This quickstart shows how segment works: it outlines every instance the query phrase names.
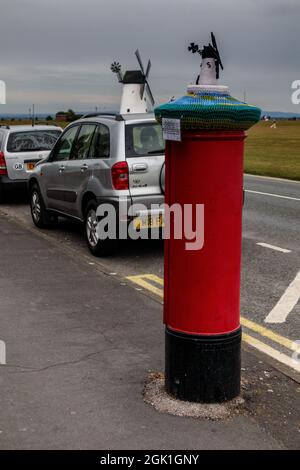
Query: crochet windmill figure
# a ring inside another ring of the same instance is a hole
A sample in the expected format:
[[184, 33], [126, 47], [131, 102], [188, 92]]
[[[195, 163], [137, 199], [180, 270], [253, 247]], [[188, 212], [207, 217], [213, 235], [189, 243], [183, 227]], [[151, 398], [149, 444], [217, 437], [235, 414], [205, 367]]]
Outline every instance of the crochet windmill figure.
[[155, 113], [156, 119], [160, 124], [164, 118], [175, 119], [180, 120], [181, 129], [186, 130], [240, 130], [247, 130], [260, 119], [261, 110], [237, 99], [231, 96], [228, 86], [224, 85], [218, 83], [220, 68], [223, 70], [223, 66], [218, 49], [215, 37], [211, 32], [211, 43], [200, 49], [198, 45], [194, 43], [190, 43], [188, 50], [194, 54], [200, 54], [202, 58], [200, 69], [200, 73], [195, 84], [189, 84], [185, 95], [155, 108]]
[[202, 61], [200, 67], [200, 73], [197, 78], [196, 85], [216, 85], [219, 78], [219, 74], [220, 66], [223, 71], [223, 66], [218, 49], [215, 37], [213, 33], [211, 34], [212, 45], [210, 42], [207, 46], [203, 46], [203, 49], [200, 49], [198, 45], [192, 42], [188, 48], [188, 50], [194, 54], [197, 53], [201, 55]]

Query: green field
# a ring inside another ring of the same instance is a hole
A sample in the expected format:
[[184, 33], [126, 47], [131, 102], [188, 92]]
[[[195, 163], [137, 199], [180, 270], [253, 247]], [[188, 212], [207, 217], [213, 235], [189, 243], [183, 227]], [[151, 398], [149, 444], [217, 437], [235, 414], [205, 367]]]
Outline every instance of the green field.
[[[245, 157], [245, 172], [252, 174], [300, 180], [300, 121], [277, 121], [277, 129], [270, 128], [272, 122], [260, 122], [248, 131], [248, 136], [246, 140]], [[1, 121], [0, 125], [11, 124], [9, 125], [30, 124], [30, 121], [16, 121], [5, 122]], [[56, 123], [53, 121], [48, 121], [48, 125], [56, 124], [63, 128], [69, 123], [65, 122]], [[46, 124], [46, 121], [41, 121], [36, 124]]]
[[245, 173], [300, 180], [300, 121], [277, 121], [277, 129], [271, 128], [271, 122], [260, 122], [248, 131], [248, 138], [246, 139], [245, 158]]

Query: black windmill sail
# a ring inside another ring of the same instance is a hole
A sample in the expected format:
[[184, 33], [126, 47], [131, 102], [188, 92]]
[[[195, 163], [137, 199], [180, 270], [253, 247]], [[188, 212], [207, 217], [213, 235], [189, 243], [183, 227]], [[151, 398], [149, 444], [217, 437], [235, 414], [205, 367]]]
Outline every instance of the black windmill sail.
[[146, 113], [151, 111], [155, 102], [148, 82], [148, 79], [151, 67], [151, 61], [149, 60], [147, 65], [146, 72], [145, 72], [139, 51], [137, 49], [135, 53], [141, 70], [127, 70], [123, 76], [121, 69], [121, 65], [117, 62], [113, 62], [111, 66], [112, 73], [116, 73], [119, 82], [123, 84], [123, 88], [121, 101], [120, 112], [121, 114], [134, 113]]

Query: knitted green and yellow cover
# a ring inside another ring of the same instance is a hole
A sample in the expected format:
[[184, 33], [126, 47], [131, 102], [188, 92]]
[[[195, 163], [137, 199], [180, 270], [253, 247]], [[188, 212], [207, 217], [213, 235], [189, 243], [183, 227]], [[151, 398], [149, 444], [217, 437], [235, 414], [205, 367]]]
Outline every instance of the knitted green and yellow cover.
[[228, 90], [219, 91], [206, 89], [202, 87], [198, 90], [196, 86], [191, 88], [186, 95], [174, 101], [156, 107], [154, 111], [156, 119], [160, 124], [163, 118], [169, 118], [180, 119], [181, 123], [181, 128], [187, 130], [247, 130], [260, 120], [261, 112], [259, 108], [240, 101], [232, 97]]

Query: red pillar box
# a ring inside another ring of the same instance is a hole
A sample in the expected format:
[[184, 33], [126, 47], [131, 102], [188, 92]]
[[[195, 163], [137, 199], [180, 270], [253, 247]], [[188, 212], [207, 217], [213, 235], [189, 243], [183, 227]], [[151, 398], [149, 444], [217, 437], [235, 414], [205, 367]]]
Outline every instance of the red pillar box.
[[201, 249], [187, 250], [186, 238], [175, 239], [172, 226], [170, 239], [165, 239], [164, 321], [166, 328], [166, 390], [179, 399], [198, 402], [222, 402], [236, 397], [240, 391], [240, 358], [241, 334], [239, 309], [243, 191], [243, 157], [245, 130], [260, 119], [260, 110], [232, 98], [227, 87], [196, 85], [188, 87], [188, 94], [177, 100], [158, 107], [155, 111], [156, 118], [160, 123], [164, 119], [179, 119], [181, 127], [181, 141], [166, 140], [165, 202], [169, 205], [180, 204], [184, 213], [184, 204], [192, 204], [193, 208], [198, 204], [204, 204], [204, 242]]

